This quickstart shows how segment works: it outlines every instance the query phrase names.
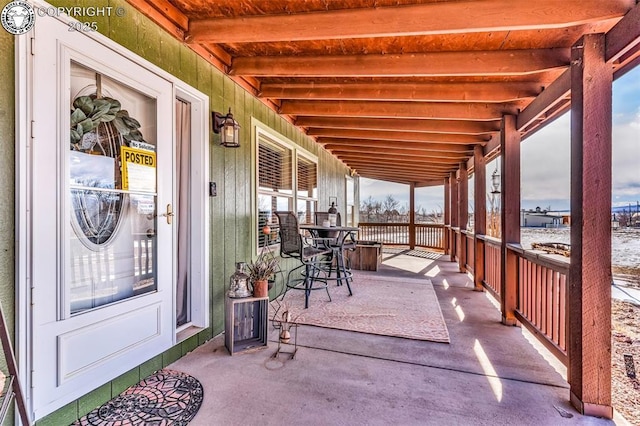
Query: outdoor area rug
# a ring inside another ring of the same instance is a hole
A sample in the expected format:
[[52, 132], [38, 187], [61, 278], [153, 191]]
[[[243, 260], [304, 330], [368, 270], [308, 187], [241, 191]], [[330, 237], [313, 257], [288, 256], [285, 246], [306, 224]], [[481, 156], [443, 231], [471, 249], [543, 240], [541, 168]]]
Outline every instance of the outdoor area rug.
[[278, 302], [281, 304], [279, 312], [289, 310], [292, 322], [302, 324], [374, 334], [438, 342], [449, 343], [449, 335], [436, 294], [430, 280], [384, 277], [362, 274], [354, 274], [353, 296], [349, 296], [345, 286], [337, 287], [330, 285], [331, 303], [325, 291], [315, 291], [311, 294], [308, 309], [304, 309], [304, 291], [294, 290], [288, 291], [283, 301], [272, 301], [271, 317], [274, 317]]
[[126, 426], [131, 425], [187, 425], [197, 413], [203, 401], [203, 388], [200, 382], [193, 377], [184, 373], [167, 369], [163, 369], [146, 378], [137, 384], [127, 389], [118, 396], [97, 408], [73, 424], [74, 425]]

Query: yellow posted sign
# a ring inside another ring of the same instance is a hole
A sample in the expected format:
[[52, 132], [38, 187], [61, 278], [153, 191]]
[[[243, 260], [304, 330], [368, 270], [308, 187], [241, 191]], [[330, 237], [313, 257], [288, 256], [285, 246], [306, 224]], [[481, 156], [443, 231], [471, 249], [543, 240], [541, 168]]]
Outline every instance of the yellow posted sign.
[[122, 167], [122, 186], [124, 190], [148, 192], [156, 192], [156, 152], [122, 146], [120, 150]]

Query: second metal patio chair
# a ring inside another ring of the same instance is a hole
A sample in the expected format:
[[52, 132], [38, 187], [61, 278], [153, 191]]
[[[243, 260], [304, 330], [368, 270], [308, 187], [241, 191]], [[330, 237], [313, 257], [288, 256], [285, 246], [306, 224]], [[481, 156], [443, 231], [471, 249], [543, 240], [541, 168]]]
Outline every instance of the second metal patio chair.
[[[351, 233], [344, 233], [337, 231], [327, 231], [326, 236], [328, 241], [324, 244], [329, 246], [333, 251], [333, 258], [335, 259], [336, 277], [331, 279], [335, 280], [340, 287], [344, 281], [347, 285], [349, 295], [352, 295], [352, 290], [350, 285], [353, 281], [353, 273], [350, 266], [349, 258], [345, 255], [345, 251], [354, 251], [356, 247], [356, 241]], [[315, 212], [315, 223], [318, 225], [329, 219], [329, 213], [325, 212]], [[336, 225], [341, 227], [341, 215], [337, 212]], [[333, 271], [334, 261], [329, 264], [329, 278]]]
[[[273, 213], [278, 217], [279, 226], [281, 257], [297, 258], [302, 264], [289, 272], [282, 297], [283, 299], [289, 289], [305, 290], [305, 308], [308, 308], [310, 294], [312, 290], [325, 289], [331, 302], [327, 281], [327, 274], [323, 266], [324, 259], [332, 254], [332, 249], [323, 243], [325, 239], [304, 237], [300, 232], [297, 216], [292, 211], [277, 211]], [[305, 271], [300, 271], [303, 267]], [[294, 276], [299, 273], [299, 277]]]

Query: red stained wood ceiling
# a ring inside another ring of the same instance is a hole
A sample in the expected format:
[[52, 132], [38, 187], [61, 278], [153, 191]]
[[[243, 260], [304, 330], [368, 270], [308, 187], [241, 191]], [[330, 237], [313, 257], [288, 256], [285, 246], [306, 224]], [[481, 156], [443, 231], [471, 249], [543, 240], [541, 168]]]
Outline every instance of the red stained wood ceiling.
[[436, 0], [194, 0], [128, 0], [132, 4], [299, 127], [361, 176], [396, 182], [423, 185], [439, 184], [473, 155], [474, 145], [484, 145], [486, 153], [495, 148], [502, 114], [516, 114], [523, 138], [570, 107], [568, 70], [571, 46], [585, 33], [607, 33], [619, 23], [606, 48], [613, 68], [622, 71], [637, 63], [640, 14], [635, 0], [538, 0], [534, 2], [507, 0], [444, 1]]

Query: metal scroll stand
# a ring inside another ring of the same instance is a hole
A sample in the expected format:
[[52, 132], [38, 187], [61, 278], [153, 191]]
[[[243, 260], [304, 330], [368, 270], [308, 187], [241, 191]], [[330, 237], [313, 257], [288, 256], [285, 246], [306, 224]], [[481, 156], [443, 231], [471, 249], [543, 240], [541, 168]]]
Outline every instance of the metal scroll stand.
[[[272, 358], [276, 358], [281, 354], [288, 354], [290, 359], [294, 359], [297, 351], [297, 336], [298, 324], [291, 321], [291, 315], [289, 311], [282, 312], [282, 319], [278, 321], [275, 317], [272, 321], [274, 329], [279, 330], [278, 337], [278, 347], [276, 351], [272, 356]], [[281, 346], [284, 344], [290, 345], [291, 335], [291, 329], [294, 328], [293, 345], [293, 351], [284, 351]], [[276, 317], [279, 312], [276, 312]]]
[[[281, 319], [277, 319], [283, 306], [278, 301], [279, 294], [278, 293], [274, 299], [278, 306], [272, 319], [272, 324], [275, 330], [279, 330], [278, 335], [278, 348], [271, 358], [276, 358], [281, 354], [288, 354], [290, 359], [294, 359], [297, 351], [297, 336], [298, 324], [292, 321], [290, 312], [287, 310], [281, 313]], [[270, 248], [269, 241], [271, 238], [271, 234], [266, 234], [263, 246], [263, 256], [274, 258], [274, 255]], [[292, 328], [294, 329], [293, 334], [293, 345], [294, 347], [292, 351], [287, 351], [283, 350], [283, 345], [290, 345]], [[283, 274], [283, 272], [278, 265], [278, 270], [275, 274]], [[274, 280], [274, 287], [276, 284]]]
[[4, 312], [0, 303], [0, 337], [5, 358], [9, 374], [6, 378], [9, 382], [5, 386], [0, 396], [0, 424], [4, 423], [4, 420], [13, 399], [15, 398], [16, 405], [23, 425], [30, 426], [31, 424], [26, 408], [25, 402], [21, 388], [18, 376], [17, 364], [15, 358], [5, 319]]

